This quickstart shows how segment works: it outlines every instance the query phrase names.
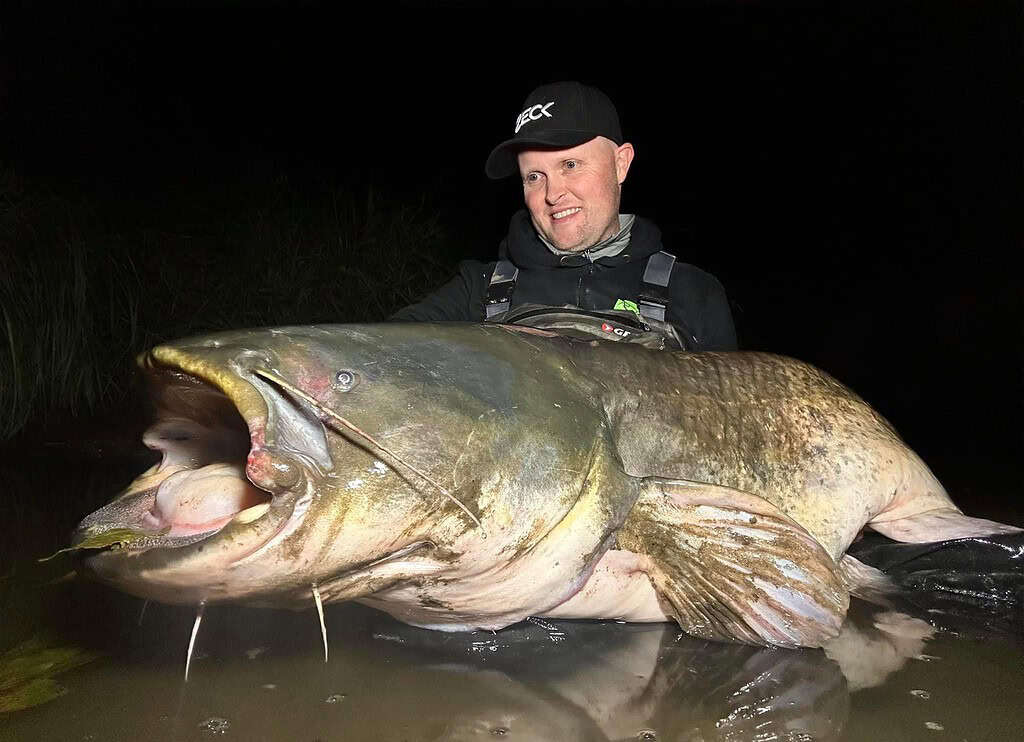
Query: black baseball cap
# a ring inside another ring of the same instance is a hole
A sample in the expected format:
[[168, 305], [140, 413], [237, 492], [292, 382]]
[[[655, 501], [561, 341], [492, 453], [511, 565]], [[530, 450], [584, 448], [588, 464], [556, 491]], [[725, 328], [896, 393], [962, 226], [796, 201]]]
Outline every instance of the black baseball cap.
[[526, 99], [515, 123], [514, 136], [495, 147], [486, 161], [485, 172], [491, 179], [499, 179], [518, 172], [517, 151], [532, 146], [559, 148], [570, 148], [584, 143], [598, 136], [603, 136], [621, 145], [623, 141], [618, 114], [611, 100], [599, 89], [573, 81], [566, 81], [543, 85], [534, 90]]

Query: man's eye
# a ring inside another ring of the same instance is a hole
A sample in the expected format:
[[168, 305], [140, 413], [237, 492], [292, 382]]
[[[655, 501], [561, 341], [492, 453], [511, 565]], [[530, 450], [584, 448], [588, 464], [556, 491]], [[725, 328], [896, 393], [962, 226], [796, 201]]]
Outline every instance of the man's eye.
[[574, 160], [566, 160], [565, 165], [566, 169], [576, 169], [579, 165], [578, 161]]
[[539, 175], [536, 173], [530, 173], [525, 177], [524, 182], [529, 184], [536, 183], [539, 179]]

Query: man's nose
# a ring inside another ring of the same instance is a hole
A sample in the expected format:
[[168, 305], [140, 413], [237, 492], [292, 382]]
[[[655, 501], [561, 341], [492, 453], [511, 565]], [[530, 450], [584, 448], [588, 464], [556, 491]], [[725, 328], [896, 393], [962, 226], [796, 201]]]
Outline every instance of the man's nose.
[[558, 202], [566, 193], [565, 180], [560, 174], [550, 174], [546, 180], [546, 187], [545, 198], [547, 203], [552, 205]]

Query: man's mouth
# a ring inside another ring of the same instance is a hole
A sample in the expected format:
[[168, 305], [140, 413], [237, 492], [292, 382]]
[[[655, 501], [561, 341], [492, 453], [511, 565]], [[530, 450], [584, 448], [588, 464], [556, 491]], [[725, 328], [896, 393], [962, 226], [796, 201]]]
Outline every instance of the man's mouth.
[[553, 213], [551, 218], [555, 221], [558, 221], [564, 219], [582, 211], [582, 207], [575, 207], [573, 208], [567, 209]]

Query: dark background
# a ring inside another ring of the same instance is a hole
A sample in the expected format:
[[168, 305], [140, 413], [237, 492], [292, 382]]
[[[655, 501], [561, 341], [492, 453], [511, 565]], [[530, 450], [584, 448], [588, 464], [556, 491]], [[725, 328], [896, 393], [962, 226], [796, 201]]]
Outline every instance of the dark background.
[[[663, 229], [666, 249], [718, 275], [731, 297], [743, 347], [789, 354], [813, 362], [856, 389], [889, 418], [969, 510], [1019, 500], [1022, 446], [1022, 284], [1015, 265], [1021, 245], [1021, 18], [1018, 4], [862, 4], [840, 11], [785, 4], [726, 2], [671, 9], [613, 4], [584, 11], [565, 6], [508, 4], [498, 9], [377, 5], [349, 13], [271, 3], [229, 4], [211, 10], [172, 8], [11, 14], [0, 28], [0, 164], [35, 186], [112, 205], [157, 228], [173, 229], [178, 202], [204, 202], [213, 210], [234, 208], [252, 179], [284, 176], [296, 183], [372, 183], [384, 201], [401, 202], [429, 192], [455, 246], [448, 258], [492, 259], [509, 217], [522, 201], [516, 182], [488, 182], [482, 166], [490, 147], [510, 135], [523, 99], [536, 84], [576, 78], [604, 89], [618, 105], [626, 136], [638, 152], [624, 191], [623, 210], [653, 218]], [[355, 245], [346, 259], [356, 266], [365, 258]], [[194, 289], [203, 274], [176, 277]]]

